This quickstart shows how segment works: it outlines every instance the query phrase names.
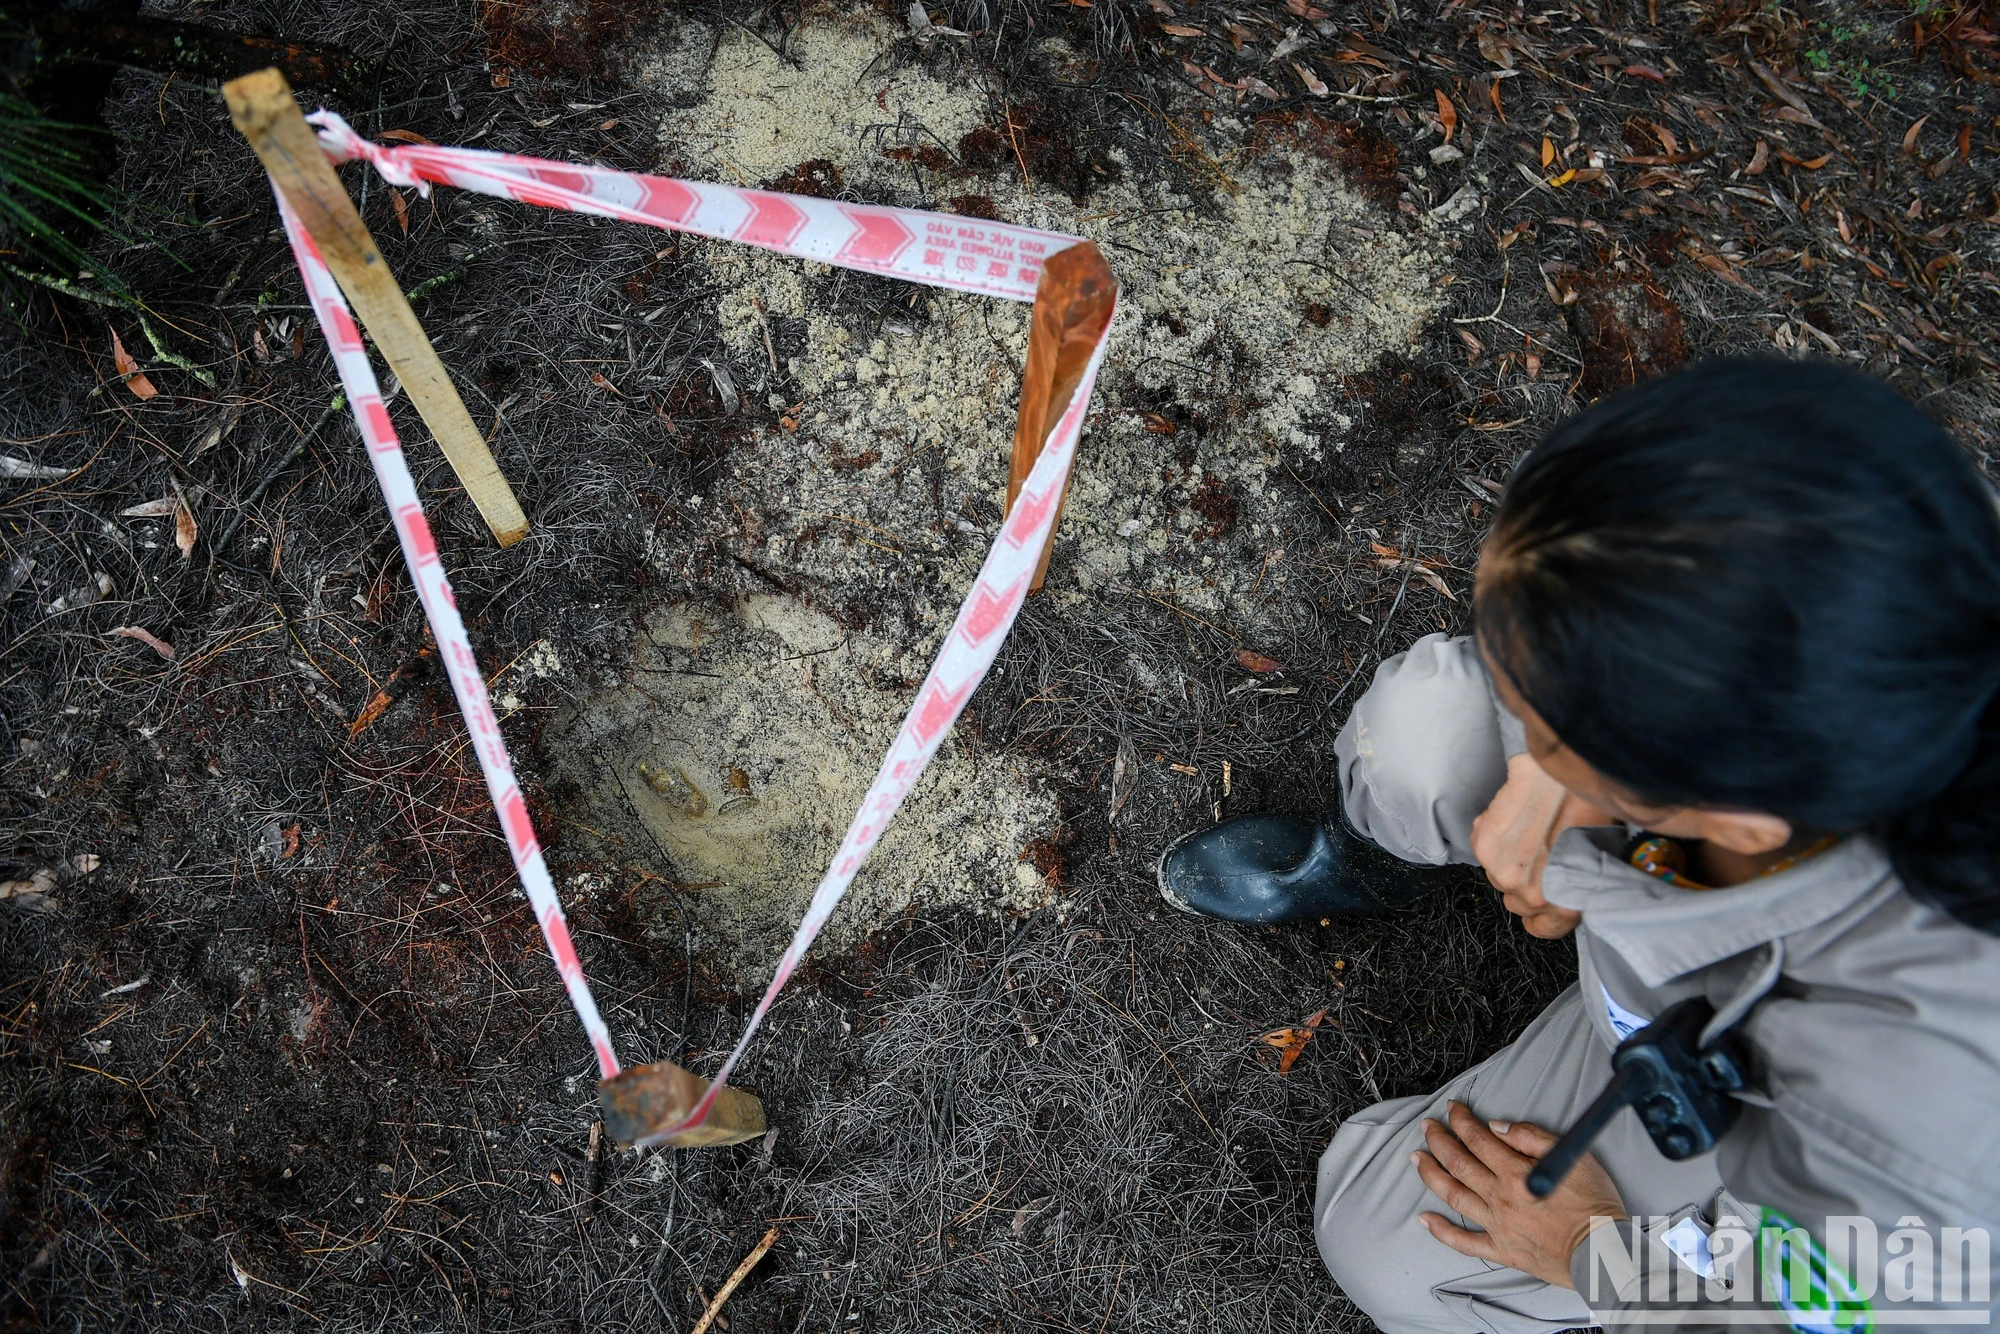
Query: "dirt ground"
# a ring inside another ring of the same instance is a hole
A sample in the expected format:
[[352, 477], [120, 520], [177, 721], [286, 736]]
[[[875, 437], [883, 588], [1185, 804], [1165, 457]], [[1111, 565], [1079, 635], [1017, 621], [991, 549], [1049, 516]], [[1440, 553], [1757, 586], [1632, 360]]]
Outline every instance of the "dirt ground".
[[[732, 1150], [627, 1155], [597, 1143], [590, 1058], [525, 909], [388, 525], [252, 161], [211, 88], [128, 70], [106, 103], [133, 245], [103, 244], [102, 260], [145, 297], [162, 356], [132, 313], [42, 292], [0, 342], [0, 454], [62, 473], [0, 481], [0, 810], [11, 895], [0, 906], [0, 1315], [15, 1329], [687, 1329], [768, 1227], [780, 1240], [723, 1309], [732, 1332], [1368, 1328], [1325, 1275], [1308, 1235], [1314, 1159], [1341, 1118], [1377, 1099], [1424, 1091], [1508, 1041], [1566, 981], [1570, 949], [1524, 937], [1475, 878], [1393, 918], [1294, 930], [1225, 930], [1159, 908], [1150, 868], [1169, 838], [1222, 812], [1327, 806], [1333, 732], [1375, 665], [1423, 634], [1464, 628], [1475, 552], [1499, 481], [1550, 421], [1639, 377], [1721, 350], [1842, 357], [1887, 378], [1950, 426], [1992, 473], [2000, 106], [1986, 9], [1901, 3], [1398, 4], [1398, 0], [950, 0], [917, 26], [893, 5], [195, 3], [158, 12], [356, 50], [374, 93], [329, 101], [363, 130], [1061, 227], [1101, 241], [1128, 293], [1050, 574], [847, 916], [775, 1013], [739, 1081], [765, 1099], [775, 1135]], [[426, 201], [349, 169], [348, 183], [536, 525], [527, 542], [497, 552], [404, 403], [397, 416], [591, 976], [626, 1056], [715, 1068], [997, 521], [1023, 328], [1018, 311], [440, 189]], [[1266, 1036], [1325, 1016], [1287, 1073]], [[120, 384], [114, 332], [159, 393]]]

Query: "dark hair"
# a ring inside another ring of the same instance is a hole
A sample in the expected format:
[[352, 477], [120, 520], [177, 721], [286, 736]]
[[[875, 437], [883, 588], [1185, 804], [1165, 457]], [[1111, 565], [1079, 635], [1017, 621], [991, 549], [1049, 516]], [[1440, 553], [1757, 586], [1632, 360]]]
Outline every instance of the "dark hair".
[[1908, 890], [1966, 923], [2000, 934], [2000, 514], [1993, 491], [1957, 444], [1884, 385], [1828, 363], [1733, 359], [1709, 361], [1606, 399], [1557, 427], [1510, 478], [1491, 537], [1475, 613], [1482, 643], [1523, 697], [1570, 750], [1647, 802], [1756, 810], [1782, 817], [1804, 832], [1879, 834]]

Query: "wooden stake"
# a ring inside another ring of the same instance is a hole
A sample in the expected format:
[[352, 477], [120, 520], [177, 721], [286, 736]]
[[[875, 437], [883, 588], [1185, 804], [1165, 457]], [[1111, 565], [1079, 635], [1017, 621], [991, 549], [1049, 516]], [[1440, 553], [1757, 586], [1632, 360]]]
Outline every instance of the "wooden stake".
[[657, 1144], [691, 1147], [722, 1146], [744, 1142], [767, 1133], [764, 1108], [756, 1096], [725, 1085], [703, 1125], [682, 1134], [662, 1136], [659, 1132], [684, 1120], [708, 1090], [709, 1081], [669, 1061], [631, 1067], [598, 1085], [602, 1120], [613, 1141], [622, 1147]]
[[501, 548], [515, 543], [529, 532], [526, 518], [396, 281], [305, 120], [283, 75], [274, 67], [233, 80], [222, 88], [237, 129], [244, 135], [306, 229], [383, 358], [393, 370]]
[[[1044, 263], [1031, 315], [1031, 328], [1011, 462], [1007, 504], [1010, 512], [1053, 427], [1067, 409], [1094, 349], [1112, 315], [1117, 283], [1097, 246], [1083, 242], [1054, 254]], [[1029, 591], [1042, 588], [1053, 543], [1053, 524]], [[1055, 522], [1060, 523], [1060, 501]]]

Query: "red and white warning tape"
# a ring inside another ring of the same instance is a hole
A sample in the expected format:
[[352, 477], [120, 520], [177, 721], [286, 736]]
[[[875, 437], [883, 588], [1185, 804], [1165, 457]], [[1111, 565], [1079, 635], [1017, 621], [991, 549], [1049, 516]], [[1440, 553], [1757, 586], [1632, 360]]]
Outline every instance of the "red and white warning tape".
[[392, 518], [413, 580], [455, 693], [525, 891], [573, 1005], [591, 1041], [605, 1079], [621, 1069], [610, 1036], [585, 980], [477, 663], [431, 533], [418, 492], [382, 398], [359, 331], [332, 274], [300, 220], [275, 188], [285, 229]]
[[[384, 147], [362, 139], [338, 115], [323, 111], [309, 117], [330, 160], [365, 160], [388, 182], [420, 190], [441, 183], [526, 202], [746, 243], [786, 254], [955, 290], [1032, 303], [1043, 260], [1080, 238], [957, 216], [832, 201], [428, 144]], [[687, 1120], [658, 1137], [700, 1125], [778, 996], [986, 673], [1019, 612], [1054, 521], [1106, 346], [1100, 339], [1079, 386], [1006, 518], [949, 633], [740, 1039]], [[467, 635], [356, 325], [329, 269], [280, 192], [278, 204], [305, 286], [334, 358], [470, 734], [524, 888], [605, 1079], [620, 1072], [619, 1061], [580, 966]]]

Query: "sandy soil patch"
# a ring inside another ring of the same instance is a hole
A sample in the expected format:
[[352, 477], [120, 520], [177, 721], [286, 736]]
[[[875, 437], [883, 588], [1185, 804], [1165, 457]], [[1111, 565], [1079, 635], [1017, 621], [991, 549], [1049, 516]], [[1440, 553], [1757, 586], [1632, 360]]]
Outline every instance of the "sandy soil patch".
[[[1314, 121], [1272, 129], [1223, 113], [1183, 129], [1211, 187], [1196, 194], [1112, 151], [1060, 181], [1033, 183], [984, 84], [906, 62], [908, 33], [876, 18], [819, 15], [778, 50], [744, 31], [681, 23], [643, 80], [668, 106], [661, 143], [685, 173], [744, 184], [954, 210], [1085, 235], [1101, 245], [1121, 278], [1123, 298], [1046, 594], [1063, 606], [1134, 590], [1202, 616], [1255, 626], [1251, 589], [1280, 593], [1289, 578], [1280, 543], [1284, 469], [1341, 451], [1351, 420], [1342, 379], [1411, 344], [1438, 304], [1459, 228], [1438, 218], [1395, 219], [1342, 174]], [[706, 530], [774, 592], [735, 609], [683, 609], [638, 645], [625, 685], [582, 707], [568, 726], [610, 776], [589, 784], [597, 815], [632, 839], [644, 824], [671, 865], [654, 868], [687, 888], [660, 925], [675, 932], [684, 906], [719, 946], [768, 953], [794, 920], [974, 573], [1000, 516], [1028, 313], [1025, 306], [906, 287], [722, 243], [691, 242], [730, 357], [714, 369], [718, 396], [738, 398], [740, 430], [713, 488], [673, 522]], [[1056, 811], [1025, 767], [972, 761], [954, 744], [875, 856], [829, 944], [849, 943], [914, 901], [1020, 910], [1049, 898], [1021, 851], [1049, 833]], [[663, 575], [691, 548], [681, 539], [654, 548]], [[1050, 43], [1051, 62], [1075, 59]]]

